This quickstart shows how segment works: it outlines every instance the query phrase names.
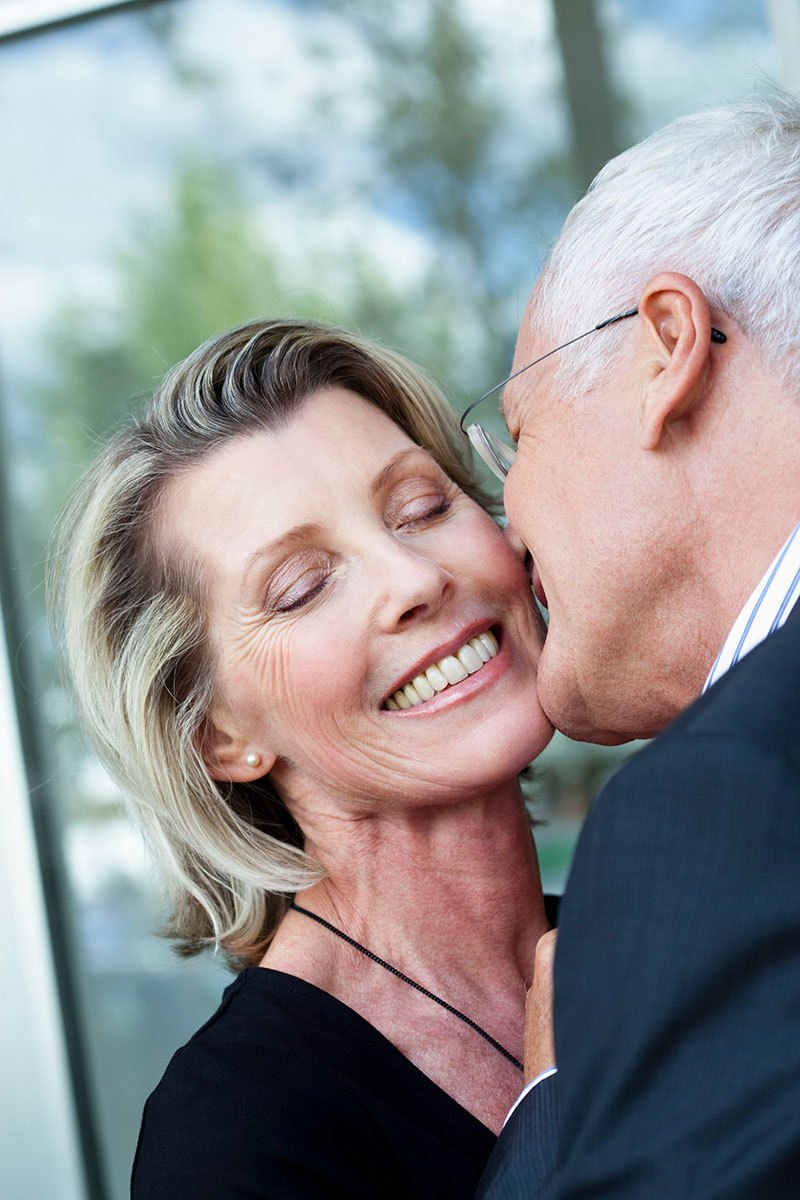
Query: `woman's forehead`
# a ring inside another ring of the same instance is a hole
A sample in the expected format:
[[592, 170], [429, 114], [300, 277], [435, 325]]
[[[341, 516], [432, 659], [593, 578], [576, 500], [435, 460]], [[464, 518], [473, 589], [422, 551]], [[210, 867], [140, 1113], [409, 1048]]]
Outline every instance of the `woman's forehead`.
[[252, 543], [281, 538], [298, 525], [319, 521], [352, 503], [355, 496], [370, 495], [396, 463], [415, 451], [415, 445], [400, 427], [368, 400], [344, 388], [330, 388], [310, 396], [287, 423], [274, 431], [260, 429], [227, 441], [175, 477], [163, 492], [157, 518], [159, 536], [180, 544], [204, 560], [247, 559], [257, 547]]

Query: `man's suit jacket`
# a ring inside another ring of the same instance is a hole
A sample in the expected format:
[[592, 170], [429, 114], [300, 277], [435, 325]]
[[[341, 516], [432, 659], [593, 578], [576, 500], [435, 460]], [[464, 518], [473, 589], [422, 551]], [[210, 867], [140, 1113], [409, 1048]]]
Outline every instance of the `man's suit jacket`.
[[[581, 835], [561, 911], [556, 963], [555, 1023], [558, 1075], [539, 1085], [522, 1101], [496, 1146], [479, 1194], [487, 1200], [609, 1198], [616, 1200], [780, 1200], [800, 1197], [800, 608], [798, 604], [782, 629], [768, 637], [613, 778], [597, 800]], [[561, 1130], [548, 1160], [543, 1112], [551, 1106], [554, 1088], [561, 1099]]]

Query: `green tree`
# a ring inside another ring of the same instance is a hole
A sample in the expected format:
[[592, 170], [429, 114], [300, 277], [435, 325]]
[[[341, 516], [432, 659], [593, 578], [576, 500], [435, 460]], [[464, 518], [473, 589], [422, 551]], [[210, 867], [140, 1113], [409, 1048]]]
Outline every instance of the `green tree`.
[[[375, 203], [424, 228], [437, 248], [437, 273], [448, 277], [450, 290], [460, 296], [454, 319], [466, 317], [480, 330], [478, 376], [488, 386], [508, 369], [519, 315], [519, 300], [530, 291], [538, 263], [535, 239], [549, 240], [575, 195], [568, 154], [545, 154], [536, 135], [514, 143], [515, 116], [497, 81], [503, 66], [492, 60], [458, 0], [370, 0], [321, 0], [322, 5], [343, 11], [371, 49], [377, 64], [371, 98], [373, 107], [372, 140], [377, 166], [372, 183]], [[464, 378], [453, 364], [454, 379]]]

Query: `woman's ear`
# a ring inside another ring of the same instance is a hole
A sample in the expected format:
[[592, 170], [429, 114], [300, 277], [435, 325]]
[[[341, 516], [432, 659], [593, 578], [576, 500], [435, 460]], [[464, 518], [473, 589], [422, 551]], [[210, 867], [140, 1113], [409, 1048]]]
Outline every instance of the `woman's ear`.
[[204, 726], [201, 739], [201, 754], [211, 777], [220, 782], [252, 782], [265, 776], [274, 766], [277, 756], [244, 738], [224, 730], [210, 720]]
[[643, 339], [642, 351], [648, 360], [645, 384], [640, 407], [640, 444], [644, 450], [655, 450], [663, 444], [663, 438], [674, 422], [688, 415], [704, 395], [706, 371], [711, 357], [711, 316], [708, 303], [701, 289], [688, 276], [664, 272], [650, 280], [641, 295], [638, 307]]

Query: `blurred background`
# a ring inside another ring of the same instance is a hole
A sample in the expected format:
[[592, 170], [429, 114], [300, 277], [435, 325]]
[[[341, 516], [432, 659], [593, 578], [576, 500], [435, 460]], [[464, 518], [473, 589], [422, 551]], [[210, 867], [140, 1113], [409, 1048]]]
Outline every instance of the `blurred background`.
[[[229, 977], [212, 959], [180, 964], [151, 932], [159, 924], [159, 894], [138, 839], [126, 823], [115, 788], [86, 752], [54, 667], [44, 617], [42, 578], [48, 533], [58, 508], [101, 437], [146, 397], [169, 367], [209, 335], [255, 315], [304, 315], [336, 321], [403, 350], [430, 371], [460, 409], [507, 373], [520, 317], [540, 265], [569, 208], [607, 158], [679, 114], [767, 89], [800, 86], [800, 0], [676, 0], [662, 7], [639, 0], [196, 0], [92, 4], [53, 0], [0, 0], [0, 779], [0, 899], [5, 917], [0, 953], [3, 1018], [0, 1034], [0, 1196], [30, 1200], [123, 1200], [143, 1104], [175, 1048], [211, 1014]], [[555, 739], [529, 784], [547, 889], [561, 891], [575, 838], [592, 797], [630, 748], [603, 750]]]

